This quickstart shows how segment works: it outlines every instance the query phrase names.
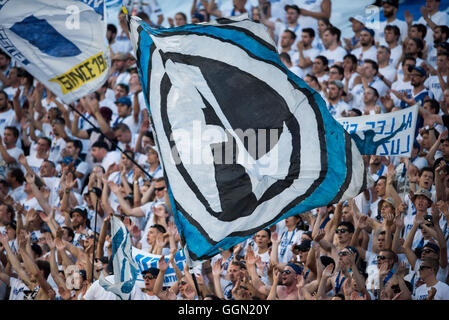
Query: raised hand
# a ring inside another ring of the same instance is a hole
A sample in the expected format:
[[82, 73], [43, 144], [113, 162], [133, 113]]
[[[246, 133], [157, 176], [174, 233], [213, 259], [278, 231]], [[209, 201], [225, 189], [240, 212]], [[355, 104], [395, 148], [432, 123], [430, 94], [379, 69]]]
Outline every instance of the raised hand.
[[165, 273], [167, 270], [169, 266], [169, 261], [166, 262], [165, 260], [165, 256], [163, 254], [158, 261], [158, 267], [161, 272]]
[[224, 270], [224, 266], [221, 266], [222, 259], [220, 258], [215, 261], [212, 266], [212, 272], [213, 276], [217, 276], [217, 277], [221, 275], [222, 274]]
[[324, 269], [322, 273], [322, 277], [326, 278], [330, 278], [334, 273], [333, 270], [333, 266], [334, 268], [333, 264], [328, 264], [330, 265], [327, 265]]

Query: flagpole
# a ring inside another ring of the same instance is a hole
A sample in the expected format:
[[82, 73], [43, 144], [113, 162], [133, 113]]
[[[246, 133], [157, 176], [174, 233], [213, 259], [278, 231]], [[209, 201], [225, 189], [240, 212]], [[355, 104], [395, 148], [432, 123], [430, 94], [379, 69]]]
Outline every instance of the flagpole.
[[202, 298], [196, 278], [195, 272], [193, 272], [193, 268], [190, 268], [189, 266], [189, 273], [191, 274], [195, 287], [195, 291], [196, 289], [198, 299], [201, 300]]
[[95, 213], [94, 226], [94, 237], [93, 246], [92, 263], [91, 278], [92, 284], [94, 281], [94, 277], [95, 261], [95, 257], [96, 237], [97, 222], [98, 210], [98, 205], [99, 199], [101, 196], [101, 192], [102, 192], [99, 188], [95, 187], [93, 187], [90, 191], [90, 192], [94, 192], [96, 195]]

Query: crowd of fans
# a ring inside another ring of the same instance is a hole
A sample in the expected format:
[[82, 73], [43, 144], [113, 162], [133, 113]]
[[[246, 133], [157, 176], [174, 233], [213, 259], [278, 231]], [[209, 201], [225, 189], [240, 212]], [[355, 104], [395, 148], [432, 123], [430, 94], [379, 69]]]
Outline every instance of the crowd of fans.
[[[353, 33], [351, 38], [342, 38], [340, 28], [330, 23], [332, 0], [259, 0], [258, 7], [245, 0], [233, 0], [233, 10], [224, 10], [220, 0], [192, 0], [190, 23], [200, 23], [223, 17], [248, 13], [250, 18], [265, 25], [276, 43], [282, 62], [323, 96], [330, 112], [335, 118], [386, 113], [421, 104], [412, 158], [363, 156], [375, 185], [355, 198], [290, 217], [203, 263], [194, 275], [177, 269], [177, 282], [170, 287], [164, 287], [163, 278], [174, 255], [182, 246], [173, 218], [166, 186], [143, 95], [123, 13], [119, 15], [119, 25], [108, 24], [106, 36], [112, 53], [112, 69], [108, 81], [95, 92], [68, 106], [1, 51], [0, 60], [0, 300], [91, 300], [116, 299], [115, 295], [101, 287], [98, 280], [101, 273], [113, 282], [112, 243], [110, 228], [111, 214], [120, 217], [128, 229], [133, 246], [153, 254], [171, 257], [169, 261], [159, 260], [158, 267], [141, 272], [145, 283], [132, 289], [131, 300], [192, 300], [196, 299], [257, 300], [449, 300], [448, 272], [449, 204], [449, 142], [446, 117], [449, 106], [449, 89], [447, 78], [449, 72], [448, 15], [441, 11], [439, 0], [426, 0], [418, 20], [406, 10], [404, 22], [397, 18], [398, 0], [377, 1], [385, 21], [376, 30], [366, 27], [363, 16], [350, 17]], [[135, 8], [134, 13], [153, 26], [160, 25], [166, 17], [154, 0]], [[187, 24], [187, 14], [180, 12], [166, 19], [172, 28]]]

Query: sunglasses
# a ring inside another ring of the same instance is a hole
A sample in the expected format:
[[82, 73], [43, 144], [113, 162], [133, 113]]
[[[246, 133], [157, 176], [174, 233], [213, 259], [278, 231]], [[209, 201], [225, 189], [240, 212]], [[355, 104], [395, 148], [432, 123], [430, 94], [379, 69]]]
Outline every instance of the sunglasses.
[[162, 191], [166, 188], [164, 187], [158, 187], [160, 188], [155, 188], [155, 191]]
[[431, 269], [431, 267], [429, 266], [420, 266], [419, 268], [419, 272], [420, 271], [427, 269]]
[[380, 255], [376, 258], [379, 260], [384, 260], [388, 258], [385, 256]]
[[188, 283], [186, 281], [182, 280], [180, 283], [180, 285], [185, 285]]
[[431, 253], [437, 253], [433, 250], [429, 249], [425, 249], [421, 252], [428, 254]]
[[291, 271], [289, 270], [284, 270], [283, 269], [282, 274], [288, 274], [286, 275], [291, 274]]
[[146, 275], [142, 278], [147, 279], [151, 280], [154, 279], [154, 276], [150, 275]]
[[340, 256], [346, 256], [350, 253], [346, 251], [342, 251], [337, 254]]
[[349, 229], [336, 229], [335, 233], [338, 234], [343, 234], [349, 231], [347, 230]]

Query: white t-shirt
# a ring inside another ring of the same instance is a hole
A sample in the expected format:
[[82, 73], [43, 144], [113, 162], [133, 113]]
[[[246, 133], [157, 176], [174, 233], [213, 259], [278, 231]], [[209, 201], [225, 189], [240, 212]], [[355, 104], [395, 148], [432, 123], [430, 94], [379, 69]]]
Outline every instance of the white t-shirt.
[[[321, 52], [317, 49], [312, 47], [312, 48], [305, 50], [303, 50], [304, 59], [305, 58], [311, 58], [309, 59], [313, 62], [315, 59], [320, 53]], [[311, 72], [312, 70], [312, 65], [308, 66], [310, 67], [304, 68], [300, 68], [301, 71], [304, 76]], [[292, 62], [294, 65], [298, 65], [299, 63], [299, 52], [297, 52], [292, 58]]]
[[25, 300], [25, 296], [23, 292], [25, 290], [29, 290], [29, 288], [20, 279], [12, 277], [10, 277], [10, 282], [9, 284], [11, 289], [9, 297], [9, 300]]
[[[392, 90], [396, 90], [400, 93], [402, 92], [407, 93], [405, 94], [409, 96], [412, 95], [413, 90], [413, 86], [412, 86], [410, 81], [405, 82], [402, 80], [396, 80], [392, 85]], [[399, 107], [400, 103], [401, 105], [401, 100], [398, 98], [392, 93], [390, 93], [390, 97], [392, 98], [395, 107]]]
[[402, 55], [402, 46], [399, 45], [392, 49], [390, 47], [390, 65], [394, 67], [395, 69], [398, 64]]
[[[439, 102], [443, 100], [443, 91], [440, 84], [439, 79], [437, 75], [433, 75], [435, 76], [431, 76], [424, 82], [425, 87], [429, 89], [433, 94], [435, 99]], [[446, 83], [447, 83], [447, 75], [444, 75], [443, 78]]]
[[386, 79], [393, 83], [395, 81], [396, 77], [397, 70], [392, 66], [391, 65], [387, 65], [387, 66], [383, 68], [379, 68], [379, 73], [383, 75]]
[[359, 63], [363, 63], [364, 60], [369, 59], [374, 61], [377, 62], [377, 49], [375, 46], [371, 46], [367, 51], [363, 52], [362, 47], [359, 47], [353, 50], [351, 53], [358, 59]]
[[101, 166], [106, 170], [108, 169], [110, 165], [115, 164], [113, 163], [119, 164], [119, 163], [121, 159], [121, 153], [118, 151], [109, 151], [103, 159], [101, 163]]
[[4, 112], [0, 112], [0, 135], [2, 135], [3, 137], [5, 127], [9, 126], [13, 126], [18, 128], [20, 132], [20, 126], [16, 120], [15, 113], [13, 109], [10, 109]]
[[40, 166], [41, 166], [44, 160], [45, 159], [39, 159], [34, 155], [30, 155], [26, 157], [27, 162], [31, 169], [37, 174], [39, 174], [40, 170]]
[[345, 49], [343, 47], [339, 46], [336, 49], [332, 50], [327, 49], [320, 54], [324, 56], [328, 59], [328, 65], [329, 67], [336, 63], [343, 63], [345, 57], [347, 53]]
[[449, 286], [445, 283], [439, 281], [433, 286], [428, 287], [425, 283], [417, 288], [416, 289], [415, 293], [412, 297], [413, 300], [425, 300], [428, 296], [428, 292], [431, 288], [435, 288], [436, 292], [435, 296], [433, 300], [449, 300]]
[[398, 43], [402, 43], [408, 35], [408, 26], [406, 22], [402, 20], [396, 19], [394, 21], [390, 22], [385, 21], [381, 22], [378, 30], [376, 30], [375, 39], [376, 42], [379, 42], [379, 45], [386, 45], [385, 38], [385, 34], [384, 30], [387, 25], [391, 25], [396, 26], [399, 28], [401, 34]]

